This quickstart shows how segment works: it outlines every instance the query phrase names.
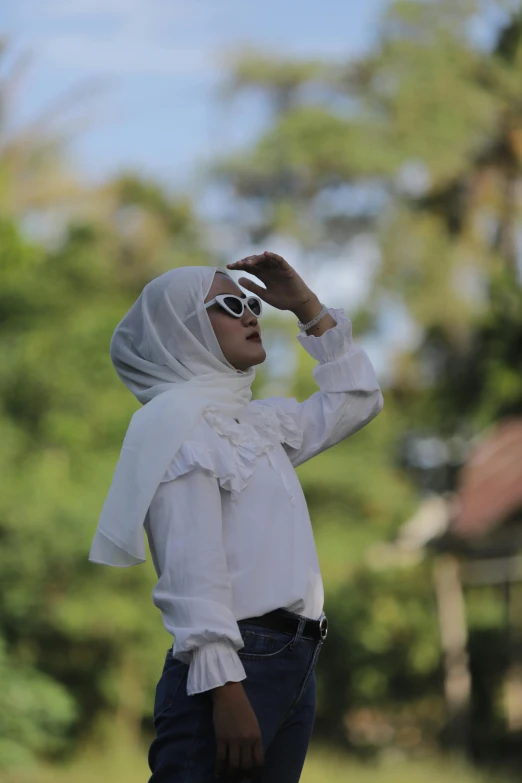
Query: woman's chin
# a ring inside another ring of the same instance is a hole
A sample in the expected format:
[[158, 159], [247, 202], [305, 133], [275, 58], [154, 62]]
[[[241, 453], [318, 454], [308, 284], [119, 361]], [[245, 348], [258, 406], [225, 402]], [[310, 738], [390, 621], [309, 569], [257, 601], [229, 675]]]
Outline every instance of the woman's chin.
[[251, 366], [255, 364], [261, 364], [265, 361], [266, 357], [266, 352], [262, 345], [256, 345], [257, 350], [253, 351], [251, 355], [247, 358]]
[[263, 363], [266, 358], [266, 352], [261, 343], [253, 342], [247, 355], [242, 356], [237, 362], [232, 363], [238, 368], [246, 370], [250, 367]]
[[254, 343], [253, 347], [255, 346], [256, 351], [251, 352], [258, 357], [256, 361], [252, 362], [255, 364], [259, 364], [265, 361], [266, 357], [266, 352], [262, 344], [263, 343]]

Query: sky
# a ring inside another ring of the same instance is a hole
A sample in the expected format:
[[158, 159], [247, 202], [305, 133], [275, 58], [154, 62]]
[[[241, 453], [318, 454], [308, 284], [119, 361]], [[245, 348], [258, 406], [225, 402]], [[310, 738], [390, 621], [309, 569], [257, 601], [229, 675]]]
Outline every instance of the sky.
[[[31, 59], [15, 104], [14, 125], [22, 125], [59, 101], [60, 111], [49, 113], [62, 121], [62, 129], [73, 130], [70, 152], [73, 167], [86, 182], [98, 182], [124, 169], [133, 169], [189, 191], [207, 163], [218, 155], [249, 144], [267, 123], [266, 108], [259, 99], [224, 101], [220, 92], [226, 78], [225, 58], [231, 53], [247, 46], [275, 56], [346, 59], [362, 54], [377, 39], [380, 14], [387, 4], [386, 0], [265, 0], [256, 3], [238, 0], [0, 0], [0, 34], [9, 36], [12, 62], [18, 53], [28, 53]], [[306, 280], [330, 306], [355, 307], [366, 295], [377, 259], [375, 247], [368, 237], [361, 237], [343, 258], [317, 265]], [[367, 342], [367, 350], [383, 375], [393, 350], [417, 337], [399, 312], [387, 308], [382, 326], [386, 338]], [[299, 248], [281, 239], [273, 249], [286, 257], [300, 274], [304, 274]], [[234, 259], [260, 249], [247, 246], [229, 248]], [[203, 207], [214, 220], [216, 204], [207, 201]], [[62, 96], [75, 95], [71, 110]]]
[[265, 119], [260, 104], [225, 103], [217, 97], [225, 72], [223, 65], [225, 55], [247, 45], [277, 56], [346, 58], [359, 54], [372, 43], [384, 0], [266, 0], [254, 2], [243, 0], [2, 0], [0, 7], [0, 34], [7, 34], [18, 51], [32, 52], [33, 64], [25, 84], [18, 115], [20, 122], [79, 84], [93, 82], [93, 93], [80, 102], [91, 116], [90, 123], [73, 144], [74, 161], [81, 166], [84, 176], [95, 180], [128, 166], [176, 182], [187, 181], [197, 166], [217, 153], [253, 139]]

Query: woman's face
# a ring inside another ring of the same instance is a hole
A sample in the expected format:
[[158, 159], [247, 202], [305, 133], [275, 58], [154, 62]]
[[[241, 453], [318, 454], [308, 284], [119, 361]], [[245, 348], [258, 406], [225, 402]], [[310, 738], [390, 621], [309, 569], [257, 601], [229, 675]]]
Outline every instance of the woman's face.
[[[215, 303], [206, 309], [220, 347], [225, 357], [236, 369], [245, 371], [252, 366], [262, 363], [266, 357], [266, 353], [261, 341], [247, 339], [254, 333], [260, 334], [260, 327], [257, 317], [245, 306], [242, 317], [238, 318], [228, 314], [219, 304]], [[216, 273], [211, 287], [205, 300], [206, 303], [219, 294], [231, 294], [246, 298], [248, 297], [233, 281], [223, 274]]]

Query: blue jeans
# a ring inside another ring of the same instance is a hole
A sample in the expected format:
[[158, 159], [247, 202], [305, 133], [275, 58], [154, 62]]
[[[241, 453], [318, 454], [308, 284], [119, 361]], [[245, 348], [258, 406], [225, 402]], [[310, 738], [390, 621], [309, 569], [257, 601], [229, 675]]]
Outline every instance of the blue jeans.
[[[315, 715], [315, 666], [323, 643], [322, 639], [308, 639], [301, 635], [306, 618], [302, 618], [295, 635], [268, 629], [242, 621], [238, 623], [245, 646], [238, 652], [247, 676], [242, 683], [257, 718], [261, 732], [265, 763], [257, 780], [261, 783], [295, 783], [299, 781], [311, 737]], [[186, 683], [189, 666], [173, 658], [169, 647], [161, 678], [157, 684], [154, 711], [155, 738], [149, 748], [148, 761], [152, 774], [147, 783], [215, 783], [216, 744], [213, 722], [213, 703], [210, 691], [187, 696]], [[301, 616], [288, 612], [293, 617]]]

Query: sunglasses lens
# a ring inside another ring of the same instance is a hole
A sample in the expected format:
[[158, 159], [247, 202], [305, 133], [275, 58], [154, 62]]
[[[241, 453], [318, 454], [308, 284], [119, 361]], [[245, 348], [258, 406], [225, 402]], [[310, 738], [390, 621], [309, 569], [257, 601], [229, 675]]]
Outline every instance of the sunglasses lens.
[[260, 315], [261, 309], [260, 299], [259, 301], [257, 298], [252, 298], [247, 299], [248, 306], [251, 311], [257, 316]]
[[227, 306], [231, 310], [237, 315], [241, 315], [243, 307], [241, 302], [236, 298], [231, 296], [227, 297], [223, 300]]

